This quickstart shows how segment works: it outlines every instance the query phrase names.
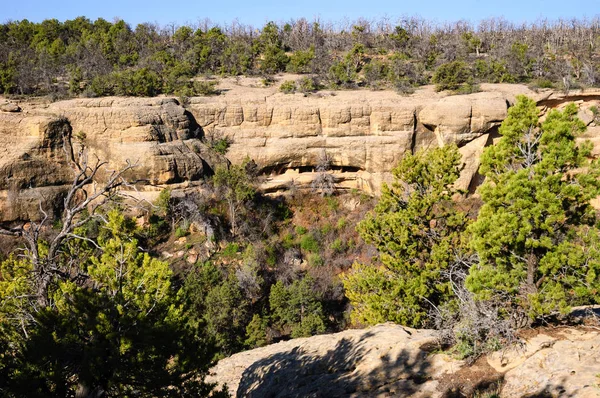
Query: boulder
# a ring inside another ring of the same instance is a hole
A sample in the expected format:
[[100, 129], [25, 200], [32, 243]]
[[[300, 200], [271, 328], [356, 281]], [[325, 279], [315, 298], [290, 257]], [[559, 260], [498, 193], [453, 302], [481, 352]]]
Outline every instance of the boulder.
[[536, 350], [532, 351], [529, 345], [523, 355], [510, 358], [519, 364], [505, 374], [501, 396], [507, 398], [514, 398], [526, 396], [546, 396], [592, 398], [600, 397], [599, 381], [600, 369], [600, 332], [568, 329], [561, 332], [562, 336], [558, 339], [547, 336], [538, 339], [535, 344]]
[[392, 324], [383, 324], [364, 330], [348, 330], [339, 333], [296, 339], [236, 354], [219, 362], [213, 369], [208, 381], [227, 384], [232, 396], [241, 397], [351, 397], [378, 396], [442, 397], [443, 393], [437, 390], [439, 377], [460, 369], [462, 362], [441, 354], [431, 355], [431, 351], [437, 347], [435, 331], [427, 330], [416, 330]]
[[7, 112], [11, 113], [16, 112], [20, 112], [21, 110], [21, 108], [16, 104], [11, 102], [8, 102], [0, 104], [0, 111], [3, 112]]

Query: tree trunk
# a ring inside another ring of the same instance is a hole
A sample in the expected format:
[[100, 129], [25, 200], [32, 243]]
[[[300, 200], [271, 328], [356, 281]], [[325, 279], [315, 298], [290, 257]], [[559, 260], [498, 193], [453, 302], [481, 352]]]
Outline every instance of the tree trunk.
[[537, 287], [535, 281], [535, 276], [537, 269], [537, 258], [533, 252], [527, 256], [527, 280], [526, 278], [527, 290], [526, 288], [527, 293], [533, 293], [537, 292]]

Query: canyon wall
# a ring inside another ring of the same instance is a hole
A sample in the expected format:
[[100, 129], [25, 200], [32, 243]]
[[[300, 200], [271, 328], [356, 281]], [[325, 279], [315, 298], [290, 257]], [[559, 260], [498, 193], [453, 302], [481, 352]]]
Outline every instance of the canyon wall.
[[[242, 162], [247, 158], [253, 159], [265, 177], [263, 188], [267, 191], [283, 189], [292, 185], [308, 186], [316, 174], [315, 169], [325, 154], [339, 188], [356, 188], [376, 194], [383, 182], [391, 179], [390, 171], [407, 152], [452, 143], [458, 144], [466, 164], [458, 184], [463, 189], [473, 188], [480, 182], [477, 173], [482, 148], [493, 142], [497, 129], [517, 95], [522, 93], [536, 98], [542, 111], [561, 106], [571, 100], [578, 101], [581, 116], [590, 127], [585, 138], [597, 141], [600, 135], [589, 108], [599, 102], [600, 96], [592, 91], [565, 97], [549, 91], [535, 93], [521, 85], [482, 85], [483, 92], [460, 96], [450, 96], [425, 88], [408, 97], [387, 91], [348, 91], [287, 95], [271, 90], [245, 88], [232, 90], [216, 97], [194, 97], [183, 107], [176, 98], [101, 98], [77, 99], [48, 103], [32, 100], [23, 102], [0, 100], [0, 179], [0, 222], [36, 219], [41, 204], [45, 210], [58, 210], [73, 173], [65, 160], [63, 139], [86, 143], [92, 157], [108, 162], [107, 170], [119, 169], [129, 161], [137, 165], [128, 178], [138, 181], [137, 188], [143, 192], [156, 192], [165, 187], [181, 187], [199, 183], [219, 165]], [[225, 156], [218, 154], [206, 143], [217, 139], [227, 139], [231, 144]], [[600, 142], [595, 150], [600, 152]]]

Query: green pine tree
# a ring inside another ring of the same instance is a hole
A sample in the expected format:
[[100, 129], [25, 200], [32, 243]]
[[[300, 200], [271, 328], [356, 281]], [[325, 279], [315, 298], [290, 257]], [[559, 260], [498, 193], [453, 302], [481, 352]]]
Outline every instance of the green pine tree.
[[382, 268], [356, 264], [350, 273], [343, 277], [346, 294], [353, 306], [352, 321], [361, 324], [373, 324], [385, 321], [392, 321], [411, 326], [422, 326], [431, 307], [447, 304], [453, 296], [446, 270], [452, 265], [462, 249], [461, 236], [468, 222], [466, 215], [457, 209], [452, 198], [457, 192], [452, 185], [459, 176], [461, 157], [455, 145], [413, 155], [409, 153], [393, 171], [394, 183], [390, 186], [384, 184], [380, 201], [374, 210], [358, 226], [359, 233], [366, 242], [374, 245], [379, 251]]
[[594, 243], [598, 238], [598, 232], [594, 226], [596, 221], [594, 209], [590, 205], [590, 200], [599, 194], [599, 163], [587, 161], [591, 146], [576, 144], [576, 137], [585, 130], [585, 125], [576, 117], [578, 108], [572, 103], [562, 111], [552, 110], [540, 124], [535, 101], [520, 95], [500, 128], [501, 139], [497, 144], [486, 149], [482, 157], [481, 171], [487, 179], [479, 190], [483, 204], [476, 222], [469, 227], [471, 247], [479, 254], [480, 264], [472, 268], [465, 284], [480, 299], [496, 299], [506, 302], [506, 308], [520, 311], [531, 319], [558, 311], [567, 311], [570, 305], [597, 302], [600, 298], [599, 261]]

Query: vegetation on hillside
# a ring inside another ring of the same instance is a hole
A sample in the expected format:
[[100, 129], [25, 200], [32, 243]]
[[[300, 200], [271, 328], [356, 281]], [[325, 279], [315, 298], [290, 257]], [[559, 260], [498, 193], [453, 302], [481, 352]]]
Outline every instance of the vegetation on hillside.
[[251, 161], [216, 170], [201, 190], [182, 196], [164, 190], [154, 204], [140, 212], [117, 198], [126, 167], [85, 195], [83, 190], [105, 164], [89, 168], [84, 145], [68, 159], [77, 173], [58, 220], [45, 219], [14, 228], [0, 228], [0, 234], [16, 236], [23, 244], [0, 263], [0, 393], [4, 396], [224, 396], [204, 379], [213, 361], [236, 352], [282, 340], [389, 321], [413, 327], [435, 327], [460, 356], [471, 359], [512, 341], [518, 329], [564, 316], [572, 306], [600, 303], [600, 264], [598, 218], [589, 201], [600, 193], [599, 163], [589, 159], [590, 145], [574, 141], [585, 129], [573, 105], [549, 112], [542, 121], [533, 100], [520, 96], [499, 129], [500, 139], [482, 153], [481, 173], [487, 178], [479, 189], [480, 201], [475, 207], [453, 185], [460, 174], [461, 158], [455, 145], [406, 155], [393, 171], [394, 183], [384, 186], [378, 202], [356, 191], [340, 194], [328, 169], [330, 158], [323, 152], [312, 193], [293, 190], [285, 197], [270, 197], [257, 190], [257, 166]]
[[379, 261], [369, 265], [358, 263], [343, 278], [347, 296], [353, 306], [352, 319], [359, 324], [373, 324], [385, 321], [393, 321], [412, 326], [432, 326], [447, 330], [447, 336], [465, 356], [477, 355], [488, 349], [496, 349], [502, 340], [510, 340], [517, 329], [567, 314], [572, 306], [600, 303], [600, 259], [597, 247], [599, 234], [597, 214], [589, 202], [600, 194], [599, 162], [589, 160], [590, 144], [576, 144], [575, 138], [585, 130], [585, 126], [577, 117], [577, 107], [572, 103], [562, 111], [552, 110], [541, 123], [534, 100], [520, 96], [499, 130], [501, 139], [483, 152], [481, 170], [487, 179], [479, 189], [482, 205], [478, 213], [467, 217], [455, 199], [456, 192], [452, 187], [458, 176], [459, 154], [452, 146], [404, 157], [394, 172], [395, 181], [391, 187], [384, 185], [378, 206], [357, 226], [362, 238], [376, 246], [379, 252]]
[[[62, 22], [52, 18], [35, 24], [26, 20], [6, 22], [0, 25], [0, 92], [8, 94], [43, 94], [99, 96], [112, 95], [151, 96], [163, 93], [184, 96], [219, 94], [213, 82], [193, 81], [198, 77], [213, 75], [235, 76], [243, 74], [263, 76], [265, 82], [273, 81], [269, 76], [283, 71], [312, 75], [298, 83], [306, 93], [323, 87], [338, 88], [368, 87], [372, 89], [393, 88], [406, 94], [416, 86], [434, 82], [440, 90], [477, 91], [477, 82], [529, 83], [537, 87], [553, 87], [565, 90], [598, 85], [599, 77], [600, 26], [597, 20], [541, 21], [525, 25], [517, 25], [502, 19], [483, 20], [476, 26], [464, 21], [440, 24], [417, 18], [403, 18], [395, 22], [359, 20], [351, 23], [337, 24], [300, 19], [278, 24], [270, 22], [261, 28], [237, 24], [217, 25], [207, 22], [192, 26], [160, 26], [148, 23], [131, 26], [122, 20], [112, 22], [79, 18]], [[291, 82], [284, 87], [284, 92], [292, 92], [295, 85]]]

